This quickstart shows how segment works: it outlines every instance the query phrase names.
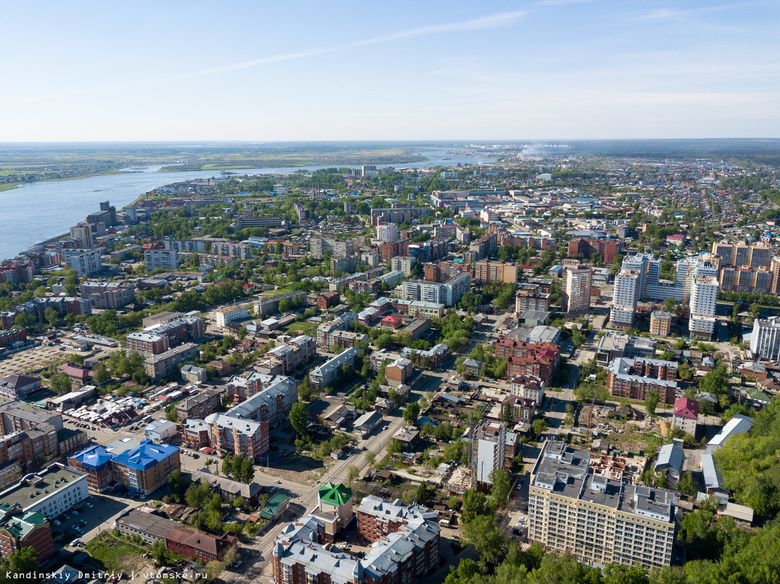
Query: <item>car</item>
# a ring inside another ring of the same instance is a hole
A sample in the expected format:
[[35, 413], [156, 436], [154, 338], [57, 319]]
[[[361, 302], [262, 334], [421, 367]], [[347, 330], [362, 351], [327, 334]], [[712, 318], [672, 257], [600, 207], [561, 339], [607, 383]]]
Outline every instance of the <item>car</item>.
[[241, 560], [237, 560], [233, 565], [234, 568], [238, 568], [242, 563], [242, 561]]
[[90, 503], [88, 503], [86, 504], [87, 508], [92, 509], [94, 506]]
[[87, 521], [84, 519], [80, 519], [79, 522], [80, 523], [83, 525], [87, 525]]
[[70, 543], [71, 548], [72, 547], [77, 547], [81, 545], [81, 541], [77, 538]]
[[60, 521], [56, 519], [53, 522], [54, 525], [57, 526], [61, 526], [61, 521]]
[[192, 456], [194, 459], [198, 459], [201, 457], [197, 454], [193, 454]]
[[279, 480], [275, 480], [274, 483], [277, 484], [281, 484], [283, 483]]
[[73, 510], [72, 513], [73, 516], [78, 516], [79, 514], [79, 512], [77, 510]]

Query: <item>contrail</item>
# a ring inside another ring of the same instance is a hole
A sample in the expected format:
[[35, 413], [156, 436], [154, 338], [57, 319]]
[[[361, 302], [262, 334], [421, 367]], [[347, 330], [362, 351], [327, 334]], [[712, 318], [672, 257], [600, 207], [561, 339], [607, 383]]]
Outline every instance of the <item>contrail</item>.
[[456, 23], [423, 26], [396, 33], [349, 43], [275, 55], [179, 75], [167, 77], [150, 78], [128, 82], [94, 86], [77, 91], [39, 95], [13, 100], [9, 103], [19, 103], [39, 101], [114, 89], [123, 89], [213, 75], [231, 71], [256, 67], [267, 64], [297, 60], [346, 51], [367, 46], [419, 37], [455, 32], [493, 29], [508, 25], [524, 17], [527, 12], [518, 10], [493, 14]]

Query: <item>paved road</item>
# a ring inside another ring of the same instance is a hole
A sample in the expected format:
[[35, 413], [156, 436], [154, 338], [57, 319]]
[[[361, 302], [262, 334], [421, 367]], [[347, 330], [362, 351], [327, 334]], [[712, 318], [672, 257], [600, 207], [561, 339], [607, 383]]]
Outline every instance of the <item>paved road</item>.
[[[353, 464], [362, 472], [368, 465], [362, 450], [347, 459], [335, 463], [314, 487], [305, 486], [291, 481], [281, 481], [280, 488], [297, 495], [291, 503], [291, 509], [278, 522], [260, 536], [255, 537], [252, 542], [243, 545], [247, 557], [238, 569], [225, 570], [220, 578], [225, 582], [271, 582], [272, 574], [269, 560], [274, 542], [284, 526], [293, 520], [315, 508], [318, 500], [318, 487], [326, 482], [347, 482], [347, 468]], [[397, 430], [405, 424], [401, 417], [387, 417], [390, 423], [384, 431], [359, 442], [359, 447], [376, 453], [378, 461], [382, 458], [385, 447]], [[259, 468], [255, 474], [255, 480], [260, 484], [270, 484], [280, 479], [267, 475]]]

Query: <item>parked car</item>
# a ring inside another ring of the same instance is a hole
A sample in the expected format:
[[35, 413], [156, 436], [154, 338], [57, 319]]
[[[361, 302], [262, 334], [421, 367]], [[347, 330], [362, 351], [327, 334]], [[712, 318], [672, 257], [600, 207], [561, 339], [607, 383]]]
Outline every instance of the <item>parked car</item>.
[[70, 544], [71, 547], [77, 547], [81, 545], [81, 541], [77, 538], [78, 539], [74, 539]]
[[73, 516], [78, 516], [79, 514], [79, 512], [77, 510], [73, 510], [72, 513]]

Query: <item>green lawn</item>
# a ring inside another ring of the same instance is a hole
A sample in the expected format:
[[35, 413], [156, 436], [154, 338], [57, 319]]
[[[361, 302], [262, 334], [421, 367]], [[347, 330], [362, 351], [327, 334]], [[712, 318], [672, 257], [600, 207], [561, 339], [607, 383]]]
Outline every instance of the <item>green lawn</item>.
[[304, 334], [316, 339], [317, 333], [318, 323], [311, 323], [304, 321], [292, 323], [285, 328], [286, 332], [291, 335]]
[[104, 564], [106, 571], [113, 571], [117, 572], [122, 570], [122, 559], [141, 555], [148, 551], [141, 546], [131, 543], [126, 539], [121, 537], [117, 537], [108, 532], [104, 532], [86, 544], [85, 549], [95, 559], [100, 561]]

